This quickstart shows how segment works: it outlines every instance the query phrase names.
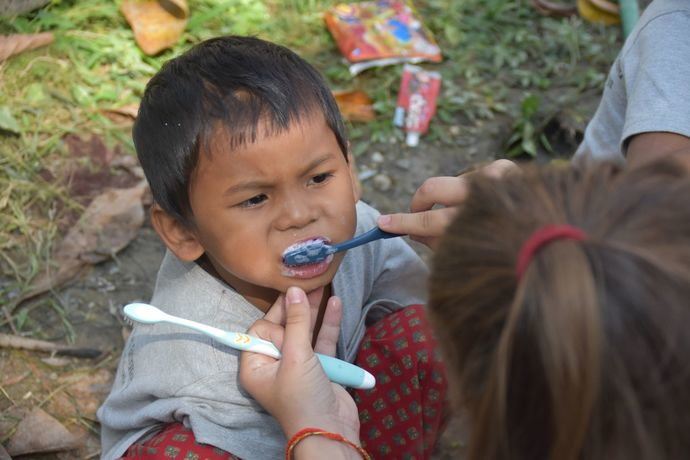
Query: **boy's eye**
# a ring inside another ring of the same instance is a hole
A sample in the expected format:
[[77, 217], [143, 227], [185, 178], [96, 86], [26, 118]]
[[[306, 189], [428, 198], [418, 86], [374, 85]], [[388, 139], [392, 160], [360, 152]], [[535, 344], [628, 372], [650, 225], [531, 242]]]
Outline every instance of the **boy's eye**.
[[267, 198], [268, 197], [264, 194], [259, 194], [244, 201], [240, 203], [239, 204], [240, 207], [253, 207], [258, 205], [264, 202]]
[[332, 177], [332, 174], [328, 173], [323, 173], [312, 177], [311, 182], [315, 183], [316, 184], [320, 184], [326, 181], [331, 177]]

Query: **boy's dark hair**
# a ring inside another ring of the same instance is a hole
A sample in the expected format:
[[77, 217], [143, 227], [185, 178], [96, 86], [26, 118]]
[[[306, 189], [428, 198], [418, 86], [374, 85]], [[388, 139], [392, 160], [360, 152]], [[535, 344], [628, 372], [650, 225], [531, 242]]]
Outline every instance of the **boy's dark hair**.
[[[526, 459], [651, 459], [690, 458], [690, 440], [686, 432], [690, 422], [690, 181], [682, 167], [668, 161], [630, 170], [602, 165], [585, 170], [570, 168], [531, 169], [499, 180], [482, 177], [474, 179], [467, 199], [436, 252], [430, 286], [430, 312], [447, 364], [456, 403], [469, 412], [472, 429], [469, 460]], [[568, 224], [585, 231], [586, 240], [557, 239], [542, 247], [533, 257], [521, 280], [516, 277], [516, 261], [520, 248], [535, 230], [551, 224]]]
[[333, 132], [343, 154], [347, 156], [347, 144], [344, 125], [336, 103], [322, 76], [307, 62], [289, 49], [254, 37], [226, 36], [207, 40], [193, 47], [182, 55], [167, 62], [147, 85], [133, 129], [133, 137], [138, 157], [151, 188], [154, 200], [169, 214], [184, 224], [191, 224], [191, 211], [188, 194], [190, 177], [197, 163], [199, 152], [209, 150], [211, 140], [221, 126], [226, 134], [231, 149], [256, 141], [259, 122], [264, 122], [269, 134], [277, 134], [285, 131], [295, 122], [319, 112], [323, 113], [327, 125]]

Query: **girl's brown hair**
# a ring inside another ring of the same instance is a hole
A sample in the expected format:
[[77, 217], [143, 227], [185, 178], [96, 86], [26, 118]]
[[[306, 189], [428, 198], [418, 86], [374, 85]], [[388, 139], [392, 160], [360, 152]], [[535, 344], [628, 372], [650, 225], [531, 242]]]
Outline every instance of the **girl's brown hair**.
[[[498, 180], [485, 177], [473, 178], [469, 195], [433, 258], [430, 311], [454, 386], [455, 403], [469, 412], [471, 428], [469, 460], [514, 459], [635, 459], [690, 458], [690, 304], [690, 181], [676, 164], [666, 161], [629, 171], [606, 165], [587, 169], [568, 167], [526, 170]], [[585, 241], [561, 239], [550, 242], [535, 254], [521, 280], [516, 277], [516, 258], [521, 247], [534, 231], [550, 224], [569, 224], [586, 232]]]

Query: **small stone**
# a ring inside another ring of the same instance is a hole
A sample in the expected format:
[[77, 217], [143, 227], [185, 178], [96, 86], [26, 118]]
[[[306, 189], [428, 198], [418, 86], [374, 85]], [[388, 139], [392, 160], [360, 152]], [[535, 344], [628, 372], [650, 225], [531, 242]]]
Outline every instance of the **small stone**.
[[476, 138], [475, 138], [471, 136], [462, 136], [458, 138], [457, 137], [456, 144], [460, 146], [469, 146], [476, 143], [477, 142]]
[[373, 152], [371, 156], [371, 162], [374, 163], [379, 164], [384, 162], [384, 157], [382, 153], [378, 151], [374, 152]]
[[456, 125], [454, 125], [449, 128], [449, 130], [450, 134], [456, 136], [460, 134], [461, 133], [461, 129], [460, 126]]
[[[47, 357], [40, 360], [49, 366], [54, 367], [63, 367], [67, 366], [70, 362], [69, 358], [61, 357]], [[50, 377], [50, 378], [54, 380], [58, 377], [52, 378], [52, 373]]]
[[358, 173], [358, 177], [360, 181], [365, 181], [375, 176], [376, 176], [377, 172], [376, 170], [370, 169], [363, 169]]
[[390, 177], [384, 174], [377, 174], [373, 179], [373, 184], [376, 189], [380, 191], [386, 191], [390, 189], [392, 185], [392, 181]]
[[395, 162], [396, 166], [404, 170], [409, 170], [411, 166], [410, 160], [408, 159], [400, 159]]

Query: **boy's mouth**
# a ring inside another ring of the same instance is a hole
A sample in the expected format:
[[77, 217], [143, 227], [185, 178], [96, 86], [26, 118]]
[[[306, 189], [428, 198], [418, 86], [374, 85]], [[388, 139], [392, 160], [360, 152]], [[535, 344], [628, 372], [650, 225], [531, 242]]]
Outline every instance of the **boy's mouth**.
[[[314, 263], [295, 265], [288, 265], [283, 262], [282, 271], [283, 276], [302, 279], [308, 279], [316, 277], [327, 271], [334, 257], [331, 253], [326, 259]], [[294, 250], [299, 249], [313, 243], [321, 242], [329, 244], [330, 243], [330, 239], [323, 237], [314, 237], [305, 239], [291, 245], [284, 250], [283, 255]]]
[[332, 254], [324, 260], [311, 264], [307, 264], [296, 266], [291, 266], [283, 264], [282, 270], [282, 274], [287, 277], [303, 279], [308, 279], [316, 277], [326, 272], [328, 269], [334, 257]]

